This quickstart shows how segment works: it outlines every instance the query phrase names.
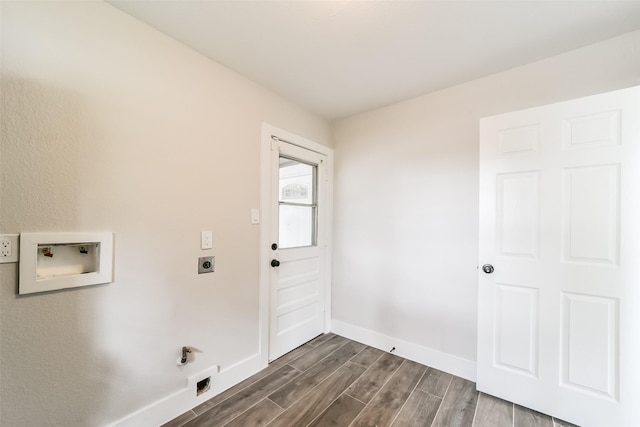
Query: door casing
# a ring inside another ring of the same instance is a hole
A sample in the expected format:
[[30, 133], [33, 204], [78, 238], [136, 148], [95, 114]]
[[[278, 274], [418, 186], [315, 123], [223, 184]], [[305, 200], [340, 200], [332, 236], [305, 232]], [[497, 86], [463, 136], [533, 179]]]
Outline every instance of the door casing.
[[261, 367], [266, 367], [268, 363], [269, 352], [270, 277], [271, 243], [277, 240], [277, 236], [271, 236], [271, 185], [272, 164], [271, 160], [273, 136], [290, 144], [325, 155], [327, 160], [325, 190], [325, 214], [319, 220], [326, 236], [324, 240], [326, 261], [324, 265], [324, 329], [325, 333], [330, 332], [331, 310], [331, 281], [333, 189], [333, 150], [320, 144], [267, 123], [263, 123], [262, 127], [261, 138], [260, 233], [259, 270], [259, 350]]

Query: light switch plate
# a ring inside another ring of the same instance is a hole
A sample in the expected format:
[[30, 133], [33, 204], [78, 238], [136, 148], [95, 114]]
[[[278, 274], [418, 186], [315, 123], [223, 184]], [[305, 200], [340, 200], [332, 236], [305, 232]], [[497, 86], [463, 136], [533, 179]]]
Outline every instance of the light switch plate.
[[251, 211], [251, 223], [254, 224], [259, 224], [260, 222], [260, 210], [257, 208], [252, 208]]
[[201, 234], [201, 249], [211, 249], [213, 246], [213, 242], [212, 231], [202, 231]]

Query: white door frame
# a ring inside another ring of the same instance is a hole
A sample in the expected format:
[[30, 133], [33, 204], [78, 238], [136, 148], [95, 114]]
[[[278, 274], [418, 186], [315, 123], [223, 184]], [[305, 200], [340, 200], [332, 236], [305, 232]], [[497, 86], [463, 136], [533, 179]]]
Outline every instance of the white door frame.
[[325, 254], [326, 258], [324, 275], [325, 279], [324, 300], [325, 315], [324, 320], [324, 329], [325, 333], [330, 331], [331, 311], [332, 230], [333, 194], [333, 150], [327, 147], [264, 122], [261, 134], [260, 204], [259, 275], [259, 350], [261, 367], [266, 367], [268, 363], [269, 347], [270, 281], [270, 261], [272, 256], [270, 247], [275, 238], [271, 234], [271, 176], [272, 136], [291, 144], [325, 155], [327, 159], [325, 189], [326, 193], [325, 202], [326, 213], [323, 218], [319, 218], [326, 233], [325, 244]]

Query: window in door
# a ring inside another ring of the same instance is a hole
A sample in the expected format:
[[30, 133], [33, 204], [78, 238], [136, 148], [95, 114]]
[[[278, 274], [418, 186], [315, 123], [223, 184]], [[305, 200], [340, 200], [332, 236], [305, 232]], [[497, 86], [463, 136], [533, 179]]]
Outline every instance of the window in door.
[[279, 247], [282, 249], [311, 246], [315, 246], [317, 238], [317, 166], [282, 156], [279, 159]]

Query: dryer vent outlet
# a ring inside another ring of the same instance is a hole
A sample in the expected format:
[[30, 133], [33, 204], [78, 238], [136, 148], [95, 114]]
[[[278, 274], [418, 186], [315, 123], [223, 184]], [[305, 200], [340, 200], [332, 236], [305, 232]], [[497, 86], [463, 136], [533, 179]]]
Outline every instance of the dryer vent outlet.
[[211, 377], [208, 377], [201, 380], [196, 383], [196, 396], [199, 396], [204, 393], [210, 390], [211, 386]]

